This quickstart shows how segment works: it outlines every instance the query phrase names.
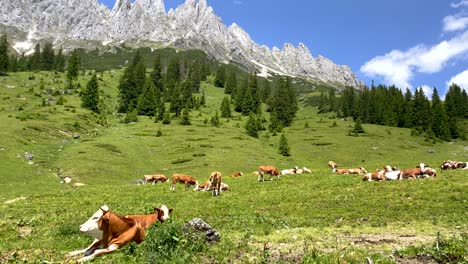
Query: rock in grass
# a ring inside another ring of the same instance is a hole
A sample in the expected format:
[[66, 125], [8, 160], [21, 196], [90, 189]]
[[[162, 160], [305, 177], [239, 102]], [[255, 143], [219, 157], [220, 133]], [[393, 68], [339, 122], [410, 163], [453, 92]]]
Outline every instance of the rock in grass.
[[32, 160], [34, 157], [34, 155], [30, 153], [27, 152], [24, 154], [24, 158], [27, 160]]
[[209, 242], [218, 242], [220, 239], [220, 233], [215, 230], [207, 223], [201, 219], [199, 218], [195, 218], [191, 220], [183, 227], [190, 228], [191, 228], [197, 231], [205, 232], [206, 235], [205, 240]]

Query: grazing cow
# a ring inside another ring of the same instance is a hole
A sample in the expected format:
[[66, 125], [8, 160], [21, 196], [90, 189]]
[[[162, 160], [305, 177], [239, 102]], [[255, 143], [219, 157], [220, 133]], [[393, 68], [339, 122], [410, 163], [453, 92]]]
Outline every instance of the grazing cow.
[[192, 185], [198, 185], [198, 183], [192, 176], [183, 174], [173, 174], [172, 179], [172, 184], [170, 188], [170, 190], [174, 191], [176, 183], [179, 182], [185, 184], [185, 189], [188, 190], [189, 186]]
[[379, 170], [378, 168], [377, 172], [373, 173], [368, 173], [364, 176], [363, 181], [381, 181], [385, 180], [384, 171], [385, 170]]
[[201, 184], [197, 184], [194, 189], [194, 191], [200, 191], [198, 190], [205, 191], [210, 190], [211, 188], [211, 182], [209, 181], [207, 181]]
[[174, 210], [171, 208], [166, 208], [168, 207], [164, 205], [163, 204], [161, 208], [154, 208], [154, 213], [145, 215], [125, 215], [124, 217], [126, 218], [133, 219], [140, 223], [145, 230], [149, 228], [150, 225], [158, 221], [162, 223], [168, 219], [169, 219], [169, 214]]
[[222, 177], [221, 173], [217, 171], [215, 171], [210, 174], [210, 176], [209, 180], [212, 188], [212, 192], [213, 196], [220, 196], [221, 191], [219, 190], [221, 189]]
[[151, 175], [144, 175], [144, 183], [147, 184], [148, 182], [152, 182], [153, 185], [160, 181], [163, 183], [167, 181], [168, 181], [168, 179], [165, 175], [161, 174], [155, 174]]
[[270, 179], [272, 182], [272, 176], [276, 176], [279, 179], [281, 179], [281, 175], [278, 171], [278, 169], [274, 166], [260, 166], [258, 171], [259, 171], [258, 181], [260, 181], [260, 180], [264, 181], [264, 174], [266, 173], [270, 175]]
[[81, 231], [93, 235], [96, 239], [89, 247], [83, 250], [74, 251], [69, 253], [68, 256], [74, 256], [85, 253], [85, 256], [77, 260], [79, 263], [88, 261], [99, 255], [113, 252], [131, 242], [141, 243], [145, 237], [145, 230], [140, 223], [133, 219], [124, 217], [114, 213], [106, 206], [102, 206], [90, 219], [80, 226]]
[[232, 177], [238, 177], [243, 176], [243, 172], [236, 172], [229, 175]]

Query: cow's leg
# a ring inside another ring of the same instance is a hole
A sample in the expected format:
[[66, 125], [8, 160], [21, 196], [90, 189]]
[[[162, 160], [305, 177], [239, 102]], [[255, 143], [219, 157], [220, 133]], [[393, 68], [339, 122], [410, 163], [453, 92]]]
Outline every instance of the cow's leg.
[[94, 252], [100, 245], [100, 241], [99, 239], [95, 239], [87, 248], [80, 250], [76, 250], [68, 253], [67, 256], [70, 257], [71, 257], [82, 254], [86, 254], [88, 255]]
[[88, 256], [84, 257], [81, 258], [76, 261], [79, 263], [81, 263], [89, 261], [93, 259], [93, 258], [103, 254], [110, 253], [117, 250], [119, 248], [118, 245], [114, 244], [112, 244], [112, 245], [105, 249], [99, 249], [95, 251], [94, 252], [94, 253]]

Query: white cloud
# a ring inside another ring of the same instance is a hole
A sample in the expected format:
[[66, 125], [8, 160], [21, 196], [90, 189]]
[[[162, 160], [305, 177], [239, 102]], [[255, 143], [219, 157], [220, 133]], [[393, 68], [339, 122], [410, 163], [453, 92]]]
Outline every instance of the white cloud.
[[468, 69], [458, 74], [453, 77], [446, 83], [447, 87], [447, 88], [453, 83], [457, 84], [458, 85], [463, 89], [465, 89], [468, 93]]
[[464, 6], [468, 6], [468, 0], [461, 0], [460, 2], [456, 3], [451, 3], [452, 8], [457, 8], [461, 6], [463, 7]]
[[360, 70], [367, 76], [372, 77], [382, 77], [387, 84], [393, 84], [400, 88], [413, 88], [410, 82], [415, 72], [426, 73], [435, 73], [441, 71], [450, 60], [459, 58], [463, 59], [464, 54], [468, 53], [468, 30], [448, 40], [444, 40], [436, 45], [429, 47], [422, 45], [415, 46], [405, 51], [394, 50], [382, 56], [375, 57], [361, 66]]
[[465, 29], [468, 25], [468, 17], [464, 16], [446, 16], [443, 20], [444, 25], [443, 28], [444, 32], [460, 31]]

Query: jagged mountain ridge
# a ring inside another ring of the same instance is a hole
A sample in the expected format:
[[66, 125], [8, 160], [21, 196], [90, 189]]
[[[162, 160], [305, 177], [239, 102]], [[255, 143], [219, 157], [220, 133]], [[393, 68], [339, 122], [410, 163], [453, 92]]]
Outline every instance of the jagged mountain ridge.
[[94, 0], [2, 0], [3, 6], [0, 10], [0, 24], [15, 27], [19, 30], [26, 33], [28, 39], [15, 43], [15, 49], [23, 51], [32, 49], [34, 42], [44, 38], [54, 39], [54, 44], [59, 45], [67, 41], [95, 41], [105, 45], [119, 45], [124, 42], [131, 41], [138, 43], [144, 43], [150, 41], [187, 49], [201, 49], [219, 61], [227, 62], [232, 60], [248, 67], [255, 67], [261, 70], [263, 75], [269, 72], [302, 77], [357, 87], [362, 85], [350, 68], [344, 65], [337, 65], [327, 58], [320, 56], [314, 58], [307, 47], [302, 43], [295, 47], [287, 42], [281, 49], [262, 46], [254, 42], [246, 31], [236, 24], [227, 27], [208, 4], [205, 0], [188, 0], [174, 10], [170, 9], [166, 14], [164, 0], [137, 0], [133, 3], [129, 0], [117, 0], [112, 10]]

